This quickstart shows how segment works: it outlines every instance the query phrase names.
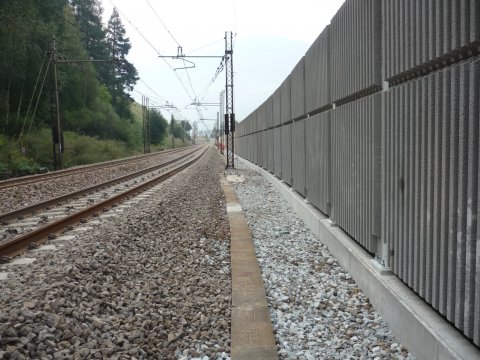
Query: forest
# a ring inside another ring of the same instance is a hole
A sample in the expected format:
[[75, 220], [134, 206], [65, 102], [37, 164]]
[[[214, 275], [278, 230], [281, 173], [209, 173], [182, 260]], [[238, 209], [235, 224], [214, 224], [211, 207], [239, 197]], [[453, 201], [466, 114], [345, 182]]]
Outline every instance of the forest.
[[[135, 66], [125, 59], [132, 47], [118, 13], [114, 8], [106, 26], [102, 22], [103, 10], [98, 0], [0, 0], [0, 174], [20, 175], [53, 169], [52, 149], [60, 144], [64, 167], [72, 166], [122, 157], [143, 152], [143, 127], [141, 106], [134, 101], [130, 94], [139, 78]], [[190, 124], [186, 121], [178, 121], [172, 116], [168, 121], [157, 109], [147, 109], [150, 126], [150, 141], [153, 150], [171, 146], [172, 138], [179, 138], [184, 144], [189, 138]]]

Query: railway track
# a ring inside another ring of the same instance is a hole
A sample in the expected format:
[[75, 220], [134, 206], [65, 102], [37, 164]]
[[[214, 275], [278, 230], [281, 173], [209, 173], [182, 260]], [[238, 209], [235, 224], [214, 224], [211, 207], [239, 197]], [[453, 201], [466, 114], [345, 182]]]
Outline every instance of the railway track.
[[[88, 218], [95, 217], [126, 199], [131, 197], [169, 178], [196, 162], [205, 152], [208, 147], [197, 147], [173, 160], [100, 184], [37, 204], [5, 214], [0, 216], [0, 258], [5, 261], [17, 255], [29, 247], [34, 247], [43, 242], [49, 237], [53, 237], [63, 230], [81, 222], [86, 222]], [[10, 222], [15, 219], [15, 223]]]
[[137, 162], [146, 159], [184, 151], [189, 148], [185, 148], [173, 149], [130, 157], [126, 159], [120, 159], [88, 165], [70, 168], [48, 173], [38, 174], [16, 178], [0, 181], [0, 190], [13, 187], [18, 186], [36, 183], [46, 180], [46, 179], [51, 180], [76, 174], [94, 171], [100, 169], [110, 168]]

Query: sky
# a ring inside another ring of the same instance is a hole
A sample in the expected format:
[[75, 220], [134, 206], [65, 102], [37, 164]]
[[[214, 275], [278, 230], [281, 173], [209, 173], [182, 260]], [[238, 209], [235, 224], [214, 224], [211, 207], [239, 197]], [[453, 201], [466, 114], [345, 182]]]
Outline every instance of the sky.
[[[176, 119], [187, 119], [192, 123], [197, 121], [199, 130], [212, 129], [216, 121], [221, 91], [225, 89], [225, 72], [223, 71], [212, 81], [225, 51], [225, 31], [231, 31], [234, 35], [233, 61], [234, 77], [234, 109], [237, 121], [241, 121], [266, 100], [281, 84], [341, 6], [344, 0], [208, 0], [204, 1], [192, 0], [100, 0], [104, 9], [103, 20], [107, 22], [115, 5], [119, 13], [132, 46], [127, 59], [134, 64], [138, 71], [140, 79], [131, 94], [137, 102], [142, 103], [142, 95], [149, 97], [150, 106], [157, 106], [168, 120], [172, 112]], [[221, 56], [218, 58], [188, 58], [193, 64], [170, 58], [176, 55], [178, 46], [182, 47], [183, 54], [187, 56]], [[199, 107], [191, 103], [201, 103], [206, 105]], [[186, 66], [195, 66], [189, 69], [180, 69]], [[171, 56], [164, 59], [158, 56]]]

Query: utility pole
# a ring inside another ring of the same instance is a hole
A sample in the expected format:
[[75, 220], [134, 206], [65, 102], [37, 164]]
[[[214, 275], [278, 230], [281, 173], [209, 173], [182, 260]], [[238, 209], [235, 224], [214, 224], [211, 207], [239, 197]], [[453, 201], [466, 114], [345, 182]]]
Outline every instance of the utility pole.
[[[219, 137], [220, 135], [220, 151], [223, 156], [224, 152], [224, 123], [222, 120], [220, 123], [220, 129], [219, 127], [220, 132]], [[223, 90], [220, 94], [220, 118], [223, 119], [224, 119], [224, 95], [225, 91]]]
[[55, 170], [62, 169], [63, 167], [62, 155], [64, 151], [64, 142], [63, 133], [61, 127], [59, 96], [58, 84], [57, 67], [58, 64], [74, 64], [83, 63], [108, 62], [123, 61], [121, 60], [116, 60], [114, 56], [113, 60], [103, 59], [98, 60], [92, 59], [66, 59], [62, 57], [57, 57], [57, 53], [55, 37], [53, 36], [51, 44], [49, 45], [48, 52], [50, 59], [50, 63], [52, 66], [50, 69], [51, 87], [50, 94], [51, 120], [52, 132], [53, 154], [53, 164]]
[[220, 123], [219, 118], [220, 120], [219, 112], [217, 112], [216, 132], [215, 137], [216, 137], [215, 142], [215, 144], [218, 150], [219, 147], [220, 141]]
[[226, 141], [227, 159], [227, 163], [226, 168], [234, 168], [234, 143], [235, 121], [233, 87], [233, 34], [231, 31], [225, 33], [225, 68], [226, 74], [225, 97], [225, 113], [224, 117]]
[[[227, 168], [234, 167], [234, 143], [235, 121], [233, 92], [233, 33], [230, 31], [225, 33], [225, 55], [221, 56], [214, 55], [196, 56], [183, 55], [183, 49], [179, 46], [177, 49], [177, 55], [160, 55], [159, 57], [185, 60], [187, 58], [222, 58], [222, 62], [225, 61], [226, 78], [225, 91], [225, 113], [223, 113], [223, 106], [221, 106], [221, 118], [225, 119], [221, 122], [222, 132], [225, 136], [227, 153]], [[220, 66], [215, 74], [214, 79], [224, 68]], [[221, 145], [223, 145], [223, 135], [221, 138]], [[220, 102], [223, 103], [223, 95]]]
[[52, 135], [53, 153], [53, 161], [54, 169], [57, 170], [62, 169], [63, 165], [62, 159], [63, 147], [61, 124], [59, 106], [58, 82], [57, 75], [57, 70], [56, 47], [55, 37], [53, 37], [52, 42], [49, 47], [50, 61], [52, 65], [50, 72], [51, 84], [50, 98], [51, 114]]
[[142, 113], [143, 127], [144, 149], [144, 153], [150, 153], [150, 137], [151, 139], [149, 108], [150, 110], [149, 103], [149, 98], [145, 96], [142, 95]]

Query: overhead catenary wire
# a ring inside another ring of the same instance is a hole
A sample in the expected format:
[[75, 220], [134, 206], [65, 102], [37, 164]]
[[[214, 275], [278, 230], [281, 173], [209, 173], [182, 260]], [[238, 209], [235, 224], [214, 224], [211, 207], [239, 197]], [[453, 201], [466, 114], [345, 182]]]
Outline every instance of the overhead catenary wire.
[[[108, 0], [117, 10], [120, 16], [122, 16], [132, 27], [142, 38], [155, 52], [160, 58], [162, 55], [148, 39], [131, 20], [117, 7], [115, 5], [112, 0]], [[166, 59], [162, 57], [162, 59], [175, 74], [188, 96], [191, 100], [192, 97], [189, 92], [183, 81], [174, 70], [172, 66]]]
[[202, 100], [204, 99], [211, 87], [213, 85], [217, 78], [221, 73], [224, 69], [224, 58], [223, 56], [218, 67], [217, 68], [215, 73], [211, 80], [209, 82], [200, 93], [199, 97], [200, 96]]
[[[164, 28], [177, 45], [181, 52], [182, 48], [180, 44], [177, 40], [173, 35], [151, 4], [149, 0], [146, 1], [148, 5]], [[195, 91], [188, 69], [185, 63], [185, 59], [181, 59], [183, 60], [184, 67], [190, 87], [194, 96], [193, 103], [197, 102], [199, 97]], [[208, 131], [208, 128], [205, 123], [203, 114], [198, 106], [196, 106], [197, 113], [200, 117], [200, 119]], [[216, 78], [223, 68], [223, 57], [222, 61], [215, 74], [211, 83], [212, 85]], [[203, 47], [212, 45], [209, 44]], [[211, 44], [217, 43], [217, 41]], [[222, 67], [220, 70], [220, 65]], [[208, 84], [207, 87], [208, 90]], [[218, 40], [221, 41], [223, 40]]]
[[181, 47], [179, 43], [167, 27], [158, 14], [151, 4], [149, 0], [145, 0], [153, 12], [154, 14], [163, 26], [164, 28], [177, 45], [179, 47]]
[[[180, 50], [182, 48], [180, 44], [166, 25], [160, 17], [154, 8], [151, 4], [149, 0], [145, 0], [148, 5], [154, 14], [162, 25], [166, 31], [177, 45]], [[185, 63], [185, 61], [183, 58], [184, 69], [185, 69], [188, 81], [193, 94], [194, 98], [197, 99], [197, 96], [192, 83], [188, 70], [188, 68]]]
[[153, 88], [146, 83], [142, 78], [139, 78], [139, 82], [140, 81], [154, 94], [159, 98], [162, 100], [167, 100], [165, 99], [154, 90], [153, 89]]
[[224, 38], [222, 38], [220, 39], [215, 41], [202, 46], [191, 51], [187, 54], [191, 54], [204, 49], [211, 46], [221, 42], [223, 43], [224, 42]]
[[[196, 93], [194, 89], [193, 84], [187, 70], [187, 76], [193, 97], [182, 79], [178, 74], [173, 67], [153, 44], [143, 33], [125, 14], [125, 13], [114, 4], [113, 0], [108, 0], [116, 9], [119, 14], [140, 36], [149, 46], [167, 65], [174, 73], [184, 90], [186, 94], [193, 104], [197, 99]], [[204, 116], [199, 108], [196, 108], [197, 112], [200, 118], [200, 120], [205, 126], [207, 131], [209, 131], [208, 127], [203, 120]], [[161, 20], [159, 19], [164, 26], [168, 31], [175, 43], [181, 48], [178, 42]], [[158, 14], [155, 15], [159, 18]], [[148, 5], [151, 6], [151, 4]]]

